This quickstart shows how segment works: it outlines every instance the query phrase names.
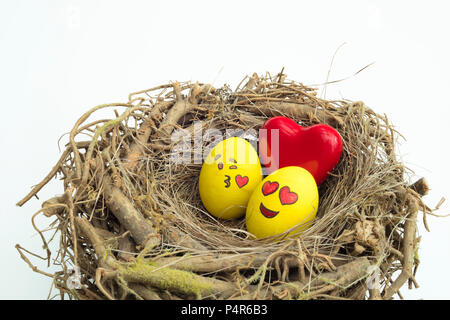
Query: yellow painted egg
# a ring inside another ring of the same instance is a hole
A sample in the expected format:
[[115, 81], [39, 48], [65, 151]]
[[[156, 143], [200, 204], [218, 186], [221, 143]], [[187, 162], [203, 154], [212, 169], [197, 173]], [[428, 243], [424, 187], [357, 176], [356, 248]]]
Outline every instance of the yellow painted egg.
[[219, 142], [210, 152], [206, 158], [202, 166], [199, 178], [199, 191], [202, 202], [209, 213], [218, 218], [225, 219], [229, 219], [238, 218], [244, 215], [248, 201], [254, 189], [262, 180], [262, 171], [260, 161], [257, 152], [247, 140], [237, 137], [232, 137]]
[[290, 166], [279, 169], [266, 177], [255, 189], [249, 201], [246, 211], [246, 224], [247, 230], [257, 238], [262, 238], [280, 235], [277, 239], [283, 236], [290, 238], [294, 237], [311, 226], [312, 221], [315, 217], [317, 212], [319, 199], [318, 190], [314, 177], [306, 170], [300, 167], [294, 166]]

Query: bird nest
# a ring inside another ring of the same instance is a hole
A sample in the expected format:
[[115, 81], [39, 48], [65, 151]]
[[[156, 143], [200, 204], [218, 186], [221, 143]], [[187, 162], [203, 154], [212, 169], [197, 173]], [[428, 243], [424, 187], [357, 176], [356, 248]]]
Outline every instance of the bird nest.
[[[43, 202], [42, 209], [33, 216], [33, 224], [43, 240], [47, 263], [56, 265], [60, 270], [52, 274], [36, 268], [27, 257], [32, 253], [17, 245], [21, 257], [36, 271], [52, 278], [54, 287], [65, 297], [81, 299], [391, 299], [403, 285], [417, 286], [415, 275], [419, 261], [417, 253], [419, 242], [416, 225], [419, 210], [424, 212], [424, 222], [429, 211], [420, 198], [429, 190], [423, 178], [411, 185], [405, 180], [407, 168], [396, 158], [395, 149], [397, 134], [386, 117], [377, 114], [361, 102], [326, 100], [318, 98], [316, 90], [290, 80], [282, 72], [274, 76], [268, 75], [245, 77], [234, 92], [227, 86], [217, 89], [208, 84], [176, 82], [129, 94], [128, 102], [99, 105], [82, 115], [71, 130], [65, 150], [47, 177], [17, 204], [22, 206], [54, 177], [60, 177], [64, 185], [62, 194]], [[193, 139], [208, 128], [252, 140], [267, 118], [284, 115], [306, 126], [321, 123], [328, 124], [338, 131], [343, 141], [343, 152], [339, 163], [319, 189], [319, 207], [313, 226], [294, 239], [255, 239], [245, 230], [245, 219], [220, 220], [209, 215], [201, 203], [198, 190], [198, 179], [202, 163], [197, 156], [213, 144], [207, 139]], [[34, 220], [39, 213], [51, 218], [45, 231], [36, 228]], [[192, 146], [188, 161], [180, 161], [180, 146]], [[110, 110], [113, 119], [94, 119], [100, 110]], [[50, 242], [55, 242], [58, 234], [59, 240], [55, 257], [51, 259]], [[79, 138], [91, 136], [87, 142]]]

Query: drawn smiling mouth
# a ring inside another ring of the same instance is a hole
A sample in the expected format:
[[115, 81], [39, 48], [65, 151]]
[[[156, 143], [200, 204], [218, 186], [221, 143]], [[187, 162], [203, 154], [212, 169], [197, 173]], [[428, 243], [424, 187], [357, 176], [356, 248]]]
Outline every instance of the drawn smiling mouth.
[[230, 181], [231, 179], [229, 175], [225, 175], [226, 179], [224, 180], [225, 184], [225, 188], [229, 188], [231, 184]]
[[260, 207], [260, 212], [267, 218], [272, 218], [276, 216], [279, 212], [280, 211], [273, 211], [269, 209], [267, 209], [261, 202]]

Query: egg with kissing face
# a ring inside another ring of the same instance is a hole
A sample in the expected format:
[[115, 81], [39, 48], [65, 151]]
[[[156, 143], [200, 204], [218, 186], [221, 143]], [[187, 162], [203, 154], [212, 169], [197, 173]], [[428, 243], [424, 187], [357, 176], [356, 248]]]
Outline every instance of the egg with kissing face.
[[247, 230], [257, 238], [262, 238], [280, 235], [290, 238], [297, 236], [303, 231], [310, 227], [312, 222], [315, 217], [317, 212], [319, 199], [318, 190], [314, 177], [306, 170], [300, 167], [294, 166], [281, 168], [269, 175], [258, 185], [250, 198], [246, 211], [246, 224]]
[[262, 180], [262, 171], [260, 161], [257, 153], [255, 149], [247, 140], [237, 137], [232, 137], [222, 141], [212, 148], [205, 160], [200, 171], [199, 182], [199, 191], [201, 200], [207, 211], [217, 218], [228, 219], [239, 218], [245, 214], [248, 201], [255, 188]]

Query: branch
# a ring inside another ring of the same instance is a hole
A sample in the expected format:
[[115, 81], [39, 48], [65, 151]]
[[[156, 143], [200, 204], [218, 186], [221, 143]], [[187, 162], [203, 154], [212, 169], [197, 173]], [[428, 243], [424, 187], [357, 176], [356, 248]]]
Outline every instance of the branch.
[[334, 287], [345, 288], [347, 287], [356, 281], [365, 277], [367, 274], [368, 269], [370, 265], [370, 261], [365, 257], [360, 257], [350, 262], [338, 267], [335, 272], [330, 272], [324, 273], [319, 276], [310, 283], [311, 286], [319, 286], [325, 284], [330, 284], [334, 286]]
[[427, 194], [428, 194], [429, 188], [428, 184], [425, 178], [422, 177], [409, 187], [420, 195], [423, 196]]
[[[233, 298], [236, 299], [251, 299], [255, 298], [262, 299], [270, 299], [272, 294], [278, 298], [287, 296], [295, 298], [305, 298], [310, 299], [324, 294], [335, 289], [345, 289], [367, 276], [367, 270], [370, 265], [370, 263], [367, 257], [360, 257], [346, 264], [337, 267], [336, 271], [324, 273], [310, 282], [294, 281], [287, 283], [282, 283], [277, 285], [273, 285], [270, 290], [260, 290], [259, 286], [250, 286], [249, 292]], [[320, 289], [310, 292], [309, 289], [315, 287], [320, 287]]]
[[57, 173], [62, 163], [70, 153], [73, 149], [71, 147], [67, 147], [65, 151], [63, 153], [58, 161], [47, 176], [28, 193], [23, 199], [19, 201], [16, 205], [20, 207], [28, 201], [42, 189]]
[[170, 136], [176, 125], [181, 118], [186, 114], [193, 110], [197, 107], [198, 99], [199, 95], [208, 93], [211, 88], [211, 85], [202, 85], [201, 88], [198, 84], [192, 85], [189, 96], [187, 98], [182, 96], [181, 91], [180, 85], [178, 82], [173, 84], [173, 88], [176, 98], [176, 102], [174, 106], [169, 110], [165, 118], [161, 123], [159, 127], [160, 131], [157, 133], [157, 137], [162, 138], [166, 138]]
[[[188, 271], [192, 271], [201, 273], [220, 272], [231, 272], [237, 269], [246, 269], [257, 268], [263, 264], [267, 258], [268, 254], [241, 255], [225, 254], [221, 254], [217, 255], [207, 255], [191, 256], [187, 255], [182, 257], [169, 257], [155, 258], [154, 262], [162, 266], [169, 266], [176, 269]], [[292, 263], [292, 267], [297, 265]]]
[[343, 120], [338, 117], [328, 113], [327, 112], [305, 104], [296, 103], [292, 102], [281, 102], [277, 101], [269, 102], [265, 101], [261, 102], [257, 102], [254, 104], [238, 104], [242, 102], [249, 103], [244, 100], [237, 103], [236, 107], [245, 109], [255, 114], [270, 117], [284, 115], [290, 117], [302, 117], [306, 118], [315, 117], [322, 123], [330, 123], [339, 126], [343, 126]]
[[131, 235], [138, 245], [145, 247], [158, 245], [161, 240], [153, 228], [152, 223], [141, 214], [134, 206], [126, 196], [122, 193], [120, 189], [114, 186], [110, 177], [106, 175], [104, 178], [104, 195], [106, 204], [109, 209], [124, 227], [126, 230], [130, 231]]
[[161, 290], [168, 290], [173, 293], [188, 296], [194, 296], [197, 298], [213, 295], [226, 294], [235, 290], [235, 286], [231, 283], [224, 281], [197, 275], [191, 272], [178, 270], [147, 263], [147, 262], [138, 259], [136, 262], [127, 266], [121, 265], [118, 270], [121, 277], [128, 282], [135, 283], [146, 284]]
[[408, 205], [409, 207], [409, 214], [405, 222], [404, 229], [404, 234], [402, 246], [403, 251], [402, 270], [401, 274], [397, 278], [385, 291], [382, 299], [390, 299], [403, 285], [406, 281], [412, 277], [412, 272], [414, 252], [414, 240], [416, 232], [416, 222], [418, 211], [418, 206], [417, 199], [409, 193]]
[[[75, 222], [77, 226], [80, 230], [82, 234], [86, 236], [90, 241], [93, 246], [99, 260], [99, 265], [104, 265], [103, 259], [106, 255], [106, 248], [103, 240], [100, 235], [98, 235], [96, 231], [94, 226], [85, 218], [79, 217], [75, 217]], [[115, 258], [109, 256], [111, 258], [107, 261], [113, 265], [116, 265]]]
[[181, 247], [186, 248], [195, 249], [193, 250], [204, 251], [208, 249], [202, 244], [187, 233], [182, 231], [174, 226], [168, 226], [164, 233], [164, 235], [169, 243], [172, 245]]

